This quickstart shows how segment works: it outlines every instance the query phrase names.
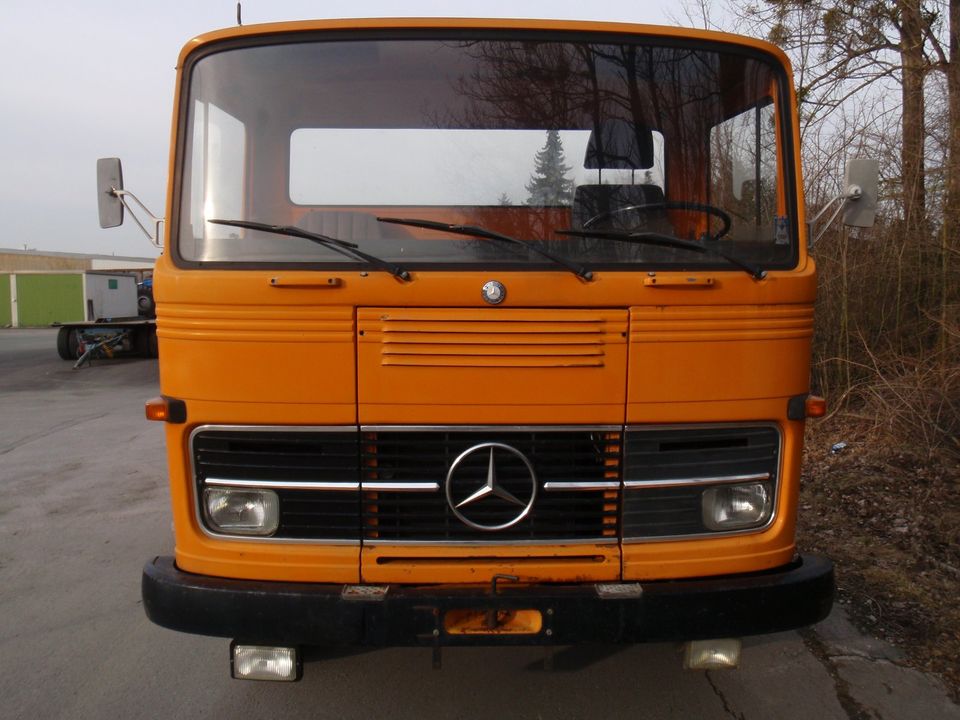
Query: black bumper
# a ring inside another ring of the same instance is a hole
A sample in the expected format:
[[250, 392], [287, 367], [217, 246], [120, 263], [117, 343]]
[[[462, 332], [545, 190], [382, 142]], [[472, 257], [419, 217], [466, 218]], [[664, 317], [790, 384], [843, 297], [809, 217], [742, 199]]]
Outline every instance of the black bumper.
[[[142, 594], [147, 617], [160, 626], [184, 632], [241, 639], [250, 642], [297, 645], [548, 645], [587, 642], [627, 643], [736, 637], [781, 631], [813, 624], [829, 615], [834, 593], [833, 563], [825, 558], [806, 554], [790, 565], [755, 574], [672, 581], [658, 581], [601, 590], [595, 584], [511, 586], [501, 582], [495, 596], [488, 587], [391, 585], [382, 599], [345, 599], [343, 585], [251, 581], [195, 575], [177, 570], [172, 557], [159, 557], [147, 563], [142, 576]], [[534, 635], [461, 635], [444, 632], [444, 614], [452, 609], [489, 610], [531, 609], [541, 611], [544, 627]]]

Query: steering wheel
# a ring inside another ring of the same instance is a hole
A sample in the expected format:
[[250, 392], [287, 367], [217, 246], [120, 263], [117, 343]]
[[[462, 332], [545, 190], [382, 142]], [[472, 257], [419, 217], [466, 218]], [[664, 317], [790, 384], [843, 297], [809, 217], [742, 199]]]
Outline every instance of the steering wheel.
[[705, 204], [685, 201], [665, 201], [654, 203], [629, 205], [595, 215], [583, 223], [583, 229], [588, 229], [598, 222], [626, 213], [639, 211], [644, 212], [661, 209], [674, 210], [692, 210], [716, 217], [722, 222], [722, 226], [716, 235], [709, 236], [711, 240], [718, 240], [729, 232], [731, 225], [731, 218], [726, 212], [714, 206]]

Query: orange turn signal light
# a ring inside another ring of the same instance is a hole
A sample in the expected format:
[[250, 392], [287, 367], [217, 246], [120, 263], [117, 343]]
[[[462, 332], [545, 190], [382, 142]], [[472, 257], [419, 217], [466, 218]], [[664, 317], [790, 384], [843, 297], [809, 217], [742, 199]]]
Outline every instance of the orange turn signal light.
[[805, 405], [805, 413], [807, 417], [813, 418], [817, 418], [825, 416], [827, 411], [827, 404], [825, 399], [821, 397], [811, 395], [806, 398]]
[[145, 406], [145, 412], [147, 420], [156, 421], [166, 421], [169, 416], [169, 407], [166, 398], [160, 397], [155, 397], [146, 401]]
[[186, 421], [186, 404], [181, 400], [160, 396], [146, 400], [145, 407], [145, 414], [147, 419], [153, 421], [162, 421], [174, 423], [182, 423]]

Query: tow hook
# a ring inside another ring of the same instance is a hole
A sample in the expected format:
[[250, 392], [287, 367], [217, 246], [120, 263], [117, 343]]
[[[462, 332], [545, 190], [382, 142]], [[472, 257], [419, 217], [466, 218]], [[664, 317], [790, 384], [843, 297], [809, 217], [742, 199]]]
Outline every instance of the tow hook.
[[[486, 611], [485, 618], [485, 627], [490, 630], [495, 630], [503, 624], [500, 617], [500, 611], [492, 608]], [[498, 594], [497, 582], [501, 580], [512, 582], [519, 582], [518, 576], [505, 574], [496, 574], [492, 577], [490, 590], [493, 597]], [[509, 612], [504, 614], [509, 617]]]

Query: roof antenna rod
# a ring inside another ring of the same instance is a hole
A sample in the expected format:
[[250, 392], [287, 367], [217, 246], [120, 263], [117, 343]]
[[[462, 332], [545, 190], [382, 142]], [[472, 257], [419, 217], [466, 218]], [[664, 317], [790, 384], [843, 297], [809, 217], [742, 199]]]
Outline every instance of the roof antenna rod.
[[236, 14], [237, 20], [237, 24], [238, 26], [242, 26], [241, 3], [237, 2]]

